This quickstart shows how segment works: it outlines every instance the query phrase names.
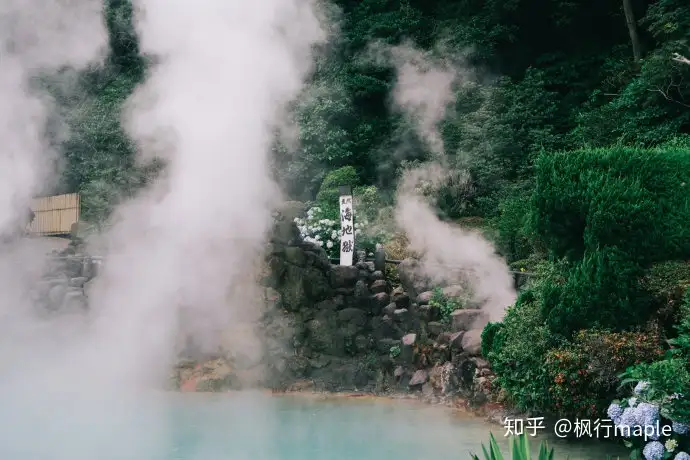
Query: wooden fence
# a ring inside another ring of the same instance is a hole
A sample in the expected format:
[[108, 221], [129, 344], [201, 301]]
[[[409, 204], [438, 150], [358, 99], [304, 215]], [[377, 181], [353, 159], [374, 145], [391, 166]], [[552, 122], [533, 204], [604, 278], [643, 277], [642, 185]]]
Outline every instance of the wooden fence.
[[32, 201], [31, 209], [36, 214], [29, 227], [29, 234], [36, 236], [57, 236], [70, 234], [72, 225], [80, 221], [80, 195], [77, 193], [37, 198]]

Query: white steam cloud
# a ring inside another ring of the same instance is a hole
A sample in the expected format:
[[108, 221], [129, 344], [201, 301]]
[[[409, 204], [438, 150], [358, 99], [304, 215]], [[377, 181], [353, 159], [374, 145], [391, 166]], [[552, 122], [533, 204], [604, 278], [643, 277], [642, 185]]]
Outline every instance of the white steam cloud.
[[[31, 311], [30, 285], [40, 277], [41, 264], [37, 255], [48, 250], [20, 244], [0, 259], [1, 325], [0, 344], [0, 402], [7, 417], [0, 416], [0, 453], [9, 459], [20, 451], [31, 458], [76, 459], [111, 458], [154, 458], [166, 444], [166, 405], [143, 390], [165, 386], [174, 360], [180, 331], [192, 335], [206, 353], [230, 349], [243, 354], [247, 386], [262, 378], [255, 372], [263, 350], [253, 328], [263, 302], [255, 282], [273, 209], [281, 196], [270, 175], [269, 158], [275, 128], [284, 124], [285, 105], [299, 94], [312, 66], [312, 47], [327, 39], [316, 6], [308, 0], [265, 0], [258, 2], [200, 1], [171, 3], [158, 0], [134, 0], [135, 18], [142, 51], [153, 58], [146, 82], [132, 95], [124, 122], [142, 157], [162, 156], [168, 161], [164, 174], [156, 184], [119, 209], [110, 231], [97, 242], [105, 248], [105, 268], [89, 290], [90, 314], [39, 319]], [[47, 114], [45, 102], [28, 90], [28, 79], [35, 71], [66, 66], [80, 68], [101, 56], [107, 37], [102, 18], [102, 0], [36, 2], [9, 0], [0, 7], [0, 131], [3, 147], [0, 153], [0, 230], [13, 229], [50, 173], [52, 158], [42, 133]]]
[[[417, 134], [427, 145], [433, 155], [433, 160], [421, 167], [406, 171], [399, 185], [395, 213], [396, 222], [409, 238], [410, 249], [422, 255], [419, 274], [428, 278], [435, 284], [468, 284], [474, 300], [487, 314], [473, 326], [481, 327], [488, 321], [500, 321], [503, 317], [505, 308], [515, 301], [516, 295], [513, 285], [513, 279], [503, 259], [497, 255], [492, 245], [478, 233], [469, 231], [440, 221], [424, 194], [424, 189], [436, 186], [449, 179], [451, 170], [445, 151], [439, 125], [450, 113], [449, 109], [455, 101], [454, 94], [455, 89], [471, 81], [475, 76], [459, 59], [441, 59], [435, 58], [408, 45], [385, 49], [379, 47], [379, 55], [384, 57], [396, 67], [397, 79], [393, 94], [394, 106], [404, 114], [415, 128]], [[458, 180], [457, 174], [451, 179]]]
[[[263, 301], [255, 282], [264, 243], [271, 223], [271, 211], [279, 203], [280, 193], [270, 174], [269, 156], [275, 129], [284, 123], [285, 105], [298, 95], [312, 67], [312, 47], [327, 38], [312, 3], [303, 0], [269, 0], [256, 3], [207, 0], [175, 5], [159, 0], [140, 0], [135, 3], [140, 12], [136, 21], [142, 52], [154, 56], [155, 62], [146, 81], [131, 98], [125, 123], [144, 156], [163, 156], [167, 161], [166, 173], [153, 188], [119, 210], [119, 221], [108, 234], [107, 264], [92, 293], [92, 307], [96, 309], [100, 350], [111, 362], [109, 381], [118, 381], [125, 386], [140, 385], [159, 387], [173, 363], [178, 331], [191, 335], [204, 353], [233, 350], [240, 353], [248, 368], [255, 368], [261, 357], [261, 345], [253, 331]], [[248, 375], [245, 384], [258, 377], [255, 372]]]

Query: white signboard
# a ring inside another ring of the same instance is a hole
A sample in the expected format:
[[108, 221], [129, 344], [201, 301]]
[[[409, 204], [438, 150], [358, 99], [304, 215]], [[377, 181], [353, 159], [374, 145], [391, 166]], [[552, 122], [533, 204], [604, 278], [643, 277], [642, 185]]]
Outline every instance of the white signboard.
[[354, 242], [354, 225], [352, 199], [352, 194], [340, 196], [340, 211], [341, 231], [340, 254], [340, 265], [347, 265], [349, 266], [353, 264]]

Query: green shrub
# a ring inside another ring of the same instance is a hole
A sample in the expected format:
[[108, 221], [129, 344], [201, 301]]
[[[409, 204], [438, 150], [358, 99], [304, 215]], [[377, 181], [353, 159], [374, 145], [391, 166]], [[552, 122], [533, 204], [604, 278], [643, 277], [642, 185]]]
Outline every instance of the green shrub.
[[567, 270], [565, 282], [560, 284], [554, 283], [544, 285], [543, 292], [542, 313], [552, 332], [568, 338], [576, 331], [595, 327], [618, 330], [644, 323], [649, 315], [649, 297], [638, 281], [644, 273], [638, 265], [628, 260], [625, 254], [614, 248], [587, 252], [582, 261], [573, 265]]
[[549, 391], [554, 403], [554, 412], [562, 416], [575, 416], [581, 418], [596, 418], [603, 414], [611, 399], [617, 397], [617, 390], [620, 383], [619, 374], [630, 366], [644, 362], [651, 362], [662, 354], [658, 328], [652, 327], [648, 331], [615, 333], [595, 330], [579, 331], [570, 344], [549, 351], [546, 355], [545, 367], [550, 379]]
[[677, 338], [668, 340], [670, 347], [664, 359], [656, 362], [640, 364], [629, 369], [625, 372], [626, 382], [635, 381], [644, 381], [648, 383], [650, 396], [660, 404], [662, 411], [662, 415], [675, 421], [690, 424], [690, 398], [686, 397], [690, 394], [690, 288], [684, 298], [682, 307], [683, 317], [677, 326]]
[[638, 149], [618, 147], [545, 154], [541, 155], [536, 164], [536, 186], [532, 201], [533, 207], [532, 227], [554, 255], [578, 259], [583, 257], [586, 250], [593, 251], [606, 247], [616, 247], [637, 263], [648, 264], [658, 261], [680, 259], [690, 255], [690, 202], [687, 198], [690, 185], [690, 150], [682, 146], [669, 146], [662, 149]]
[[529, 291], [519, 297], [514, 306], [508, 308], [501, 326], [492, 325], [485, 328], [486, 335], [492, 336], [490, 350], [483, 350], [497, 376], [496, 383], [507, 392], [511, 400], [518, 409], [526, 411], [541, 411], [550, 410], [552, 406], [548, 390], [549, 384], [548, 374], [544, 371], [544, 362], [546, 354], [554, 345], [554, 341], [541, 315], [539, 304], [533, 291]]
[[339, 198], [340, 194], [339, 187], [341, 186], [348, 185], [354, 188], [358, 186], [360, 181], [357, 173], [354, 167], [350, 166], [346, 166], [331, 171], [327, 173], [322, 182], [316, 197], [317, 203], [328, 213], [335, 208], [337, 217], [337, 209], [339, 209]]
[[667, 333], [675, 336], [674, 327], [682, 319], [680, 307], [685, 293], [690, 286], [690, 261], [668, 261], [653, 265], [647, 270], [642, 280], [642, 285], [649, 294], [652, 302], [651, 309], [656, 312], [655, 318]]
[[454, 311], [463, 307], [462, 303], [458, 299], [449, 298], [443, 294], [442, 288], [435, 288], [428, 304], [432, 307], [438, 308], [440, 315], [440, 322], [447, 323], [451, 320], [451, 315]]

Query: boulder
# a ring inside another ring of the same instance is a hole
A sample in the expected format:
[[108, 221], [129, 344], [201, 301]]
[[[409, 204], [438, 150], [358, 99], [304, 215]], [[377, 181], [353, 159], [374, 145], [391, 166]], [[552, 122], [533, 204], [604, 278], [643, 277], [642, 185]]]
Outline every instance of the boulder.
[[459, 309], [451, 312], [451, 323], [453, 331], [467, 331], [473, 328], [474, 324], [484, 320], [487, 315], [482, 310], [466, 309]]
[[416, 299], [416, 303], [420, 305], [428, 305], [433, 297], [434, 293], [433, 291], [426, 291], [419, 294]]
[[404, 290], [400, 287], [396, 287], [391, 293], [391, 301], [395, 303], [399, 308], [409, 308], [410, 304], [410, 298], [408, 294], [404, 292]]
[[353, 287], [357, 283], [359, 272], [356, 267], [352, 266], [337, 265], [332, 267], [331, 274], [331, 283], [334, 288], [344, 288]]
[[389, 284], [386, 280], [382, 279], [378, 279], [373, 282], [370, 286], [370, 290], [373, 294], [382, 293], [386, 293], [390, 292], [390, 288]]
[[416, 370], [412, 376], [408, 384], [410, 387], [414, 387], [421, 386], [427, 382], [429, 377], [427, 371], [423, 370]]
[[385, 306], [389, 305], [390, 297], [387, 293], [383, 292], [375, 293], [371, 298], [371, 308], [372, 314], [376, 315], [380, 314], [383, 310]]
[[444, 332], [446, 326], [444, 324], [440, 322], [432, 321], [427, 324], [427, 328], [428, 332], [431, 336], [435, 337]]
[[482, 329], [475, 329], [466, 332], [463, 336], [461, 342], [463, 351], [473, 356], [477, 356], [481, 354], [481, 339]]

